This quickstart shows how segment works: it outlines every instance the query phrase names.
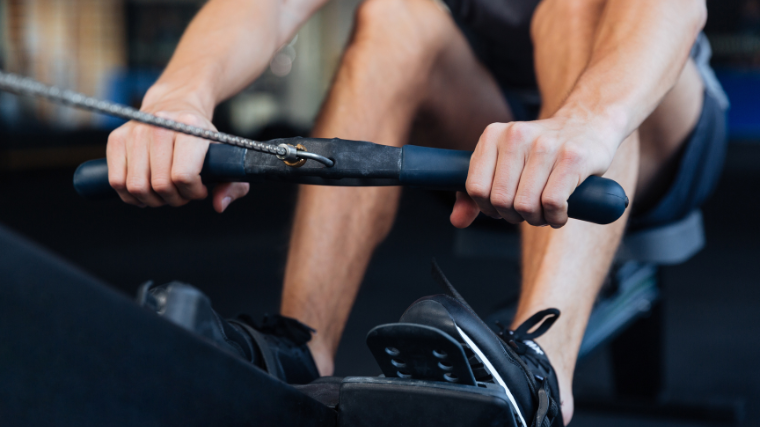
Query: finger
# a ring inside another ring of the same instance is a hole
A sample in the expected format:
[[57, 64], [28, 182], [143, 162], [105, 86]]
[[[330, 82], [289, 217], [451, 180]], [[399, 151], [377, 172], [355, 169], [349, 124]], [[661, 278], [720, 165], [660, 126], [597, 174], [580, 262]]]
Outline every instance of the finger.
[[[204, 199], [208, 194], [207, 188], [202, 182], [200, 175], [207, 150], [208, 152], [209, 141], [203, 139], [182, 134], [177, 134], [174, 143], [174, 154], [171, 175], [172, 181], [182, 197], [188, 200], [197, 200]], [[179, 121], [190, 125], [202, 127], [209, 127], [194, 116], [179, 117]]]
[[213, 205], [215, 210], [220, 213], [224, 212], [231, 203], [236, 200], [243, 197], [248, 194], [250, 187], [249, 183], [225, 183], [215, 186], [213, 193]]
[[174, 143], [175, 133], [164, 129], [155, 129], [150, 134], [150, 139], [148, 142], [148, 148], [150, 152], [150, 183], [153, 190], [164, 202], [172, 206], [181, 206], [190, 201], [182, 197], [172, 181], [172, 163], [174, 155]]
[[500, 217], [513, 224], [517, 224], [525, 220], [514, 208], [514, 203], [521, 175], [525, 166], [525, 155], [523, 151], [523, 138], [527, 137], [518, 127], [514, 127], [506, 133], [505, 138], [499, 146], [498, 160], [490, 197], [490, 202], [498, 212]]
[[145, 205], [129, 194], [126, 187], [127, 169], [126, 145], [125, 143], [126, 137], [132, 128], [132, 124], [126, 124], [115, 130], [109, 135], [106, 150], [109, 183], [123, 201], [126, 203], [141, 206]]
[[543, 213], [541, 202], [541, 197], [555, 162], [556, 149], [554, 140], [540, 137], [531, 146], [525, 167], [522, 173], [515, 197], [514, 210], [530, 224], [536, 226], [547, 225]]
[[466, 185], [466, 189], [469, 196], [483, 213], [494, 218], [499, 218], [498, 212], [493, 207], [490, 202], [490, 196], [496, 167], [498, 152], [497, 148], [499, 135], [505, 125], [497, 123], [488, 126], [482, 135], [471, 158]]
[[158, 207], [165, 204], [163, 200], [152, 190], [150, 183], [151, 172], [150, 171], [150, 154], [149, 149], [150, 133], [154, 131], [151, 127], [144, 125], [136, 125], [127, 141], [127, 178], [126, 182], [127, 190], [131, 195], [145, 205], [153, 207]]
[[472, 223], [477, 217], [480, 212], [478, 206], [466, 192], [457, 192], [455, 205], [450, 216], [450, 220], [453, 225], [458, 228], [465, 228], [471, 225]]
[[561, 153], [551, 174], [541, 197], [541, 202], [546, 222], [554, 228], [559, 228], [565, 225], [568, 220], [568, 205], [567, 201], [575, 189], [587, 176], [578, 172], [581, 167], [582, 155], [570, 149], [566, 149]]

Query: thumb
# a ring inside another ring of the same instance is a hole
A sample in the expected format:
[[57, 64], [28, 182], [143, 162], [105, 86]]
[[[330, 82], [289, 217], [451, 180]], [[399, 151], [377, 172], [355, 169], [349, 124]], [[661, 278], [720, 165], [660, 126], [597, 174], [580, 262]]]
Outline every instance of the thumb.
[[213, 199], [212, 203], [215, 210], [220, 213], [224, 212], [231, 203], [235, 200], [245, 196], [249, 191], [250, 187], [249, 183], [223, 183], [216, 186], [213, 191]]
[[453, 225], [458, 228], [465, 228], [471, 225], [480, 212], [480, 210], [475, 202], [470, 197], [466, 192], [457, 192], [455, 205], [450, 216], [450, 220]]

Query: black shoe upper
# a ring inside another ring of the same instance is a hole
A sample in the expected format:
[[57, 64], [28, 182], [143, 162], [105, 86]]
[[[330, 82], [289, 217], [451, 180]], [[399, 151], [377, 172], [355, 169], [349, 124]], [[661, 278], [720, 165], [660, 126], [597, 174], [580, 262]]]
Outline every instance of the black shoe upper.
[[310, 341], [313, 330], [307, 326], [294, 319], [279, 315], [266, 315], [261, 323], [254, 322], [249, 316], [241, 316], [228, 322], [238, 328], [255, 342], [260, 355], [260, 366], [272, 375], [290, 384], [307, 384], [319, 378], [319, 373], [310, 351], [306, 343]]
[[172, 282], [161, 286], [154, 286], [150, 283], [143, 285], [138, 293], [138, 303], [180, 326], [205, 338], [217, 346], [238, 356], [284, 381], [293, 384], [306, 384], [320, 377], [309, 349], [306, 344], [311, 339], [312, 329], [294, 319], [278, 315], [265, 316], [263, 322], [257, 323], [247, 316], [241, 316], [237, 319], [224, 320], [212, 308], [209, 299], [195, 287], [178, 282]]
[[[503, 327], [498, 335], [520, 358], [524, 363], [526, 369], [533, 374], [536, 384], [538, 403], [537, 416], [534, 420], [534, 425], [543, 426], [545, 419], [547, 427], [552, 425], [552, 419], [557, 419], [556, 425], [563, 426], [560, 404], [561, 405], [557, 376], [545, 352], [533, 339], [543, 335], [559, 317], [560, 313], [558, 309], [547, 309], [536, 313], [514, 330], [510, 330]], [[534, 332], [528, 332], [539, 324]]]
[[[548, 358], [540, 347], [531, 340], [547, 330], [553, 320], [548, 320], [533, 334], [526, 337], [522, 330], [527, 331], [537, 324], [527, 322], [515, 331], [504, 331], [505, 339], [496, 335], [469, 307], [456, 299], [446, 295], [435, 295], [422, 298], [412, 304], [402, 316], [399, 322], [420, 324], [435, 327], [458, 339], [477, 356], [472, 371], [480, 381], [491, 380], [505, 388], [507, 395], [511, 395], [527, 426], [563, 426], [559, 407], [559, 394], [556, 376]], [[542, 313], [538, 322], [558, 311], [537, 313], [530, 321]]]
[[[453, 296], [439, 295], [424, 297], [412, 304], [401, 317], [400, 323], [416, 323], [434, 327], [459, 340], [462, 345], [475, 353], [470, 359], [473, 373], [479, 381], [491, 381], [502, 386], [526, 425], [539, 427], [564, 426], [559, 405], [560, 399], [556, 375], [546, 354], [533, 340], [547, 331], [559, 316], [559, 310], [551, 309], [537, 313], [512, 332], [505, 328], [497, 335], [482, 321], [451, 284], [434, 261], [433, 266], [433, 276]], [[535, 328], [534, 333], [528, 332]]]

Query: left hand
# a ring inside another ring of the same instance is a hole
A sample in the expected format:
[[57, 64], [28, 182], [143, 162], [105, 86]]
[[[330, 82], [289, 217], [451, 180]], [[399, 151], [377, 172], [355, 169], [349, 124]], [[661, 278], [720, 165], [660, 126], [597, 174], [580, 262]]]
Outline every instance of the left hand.
[[495, 123], [488, 126], [482, 135], [472, 156], [466, 186], [467, 193], [459, 193], [450, 219], [454, 226], [461, 228], [469, 226], [480, 212], [495, 218], [502, 218], [511, 223], [515, 224], [525, 221], [534, 226], [549, 225], [557, 229], [567, 223], [567, 200], [578, 185], [591, 175], [601, 175], [609, 168], [618, 145], [622, 139], [602, 127], [579, 119], [554, 116], [548, 119], [526, 122]]

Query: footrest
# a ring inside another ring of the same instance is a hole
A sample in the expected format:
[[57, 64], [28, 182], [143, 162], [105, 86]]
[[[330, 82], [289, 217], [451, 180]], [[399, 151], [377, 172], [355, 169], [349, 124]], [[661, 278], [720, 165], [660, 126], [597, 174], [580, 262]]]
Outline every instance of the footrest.
[[338, 427], [393, 427], [404, 426], [427, 427], [478, 427], [487, 426], [514, 427], [519, 426], [503, 388], [494, 384], [480, 384], [476, 386], [470, 386], [432, 381], [424, 381], [408, 379], [373, 377], [347, 377], [341, 383]]
[[377, 326], [371, 330], [367, 337], [367, 344], [385, 376], [409, 379], [438, 381], [446, 383], [452, 383], [475, 386], [476, 382], [469, 363], [461, 344], [449, 335], [438, 329], [422, 325], [407, 323], [396, 323]]

